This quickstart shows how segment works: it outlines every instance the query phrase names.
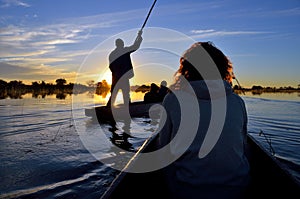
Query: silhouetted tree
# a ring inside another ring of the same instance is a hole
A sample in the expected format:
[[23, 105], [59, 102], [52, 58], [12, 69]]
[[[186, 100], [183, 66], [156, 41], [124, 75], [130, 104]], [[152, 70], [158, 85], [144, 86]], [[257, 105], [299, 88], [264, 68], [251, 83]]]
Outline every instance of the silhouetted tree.
[[110, 87], [106, 80], [102, 80], [102, 81], [97, 83], [96, 92], [96, 94], [101, 95], [104, 99], [108, 93], [110, 89]]
[[43, 89], [46, 85], [45, 81], [42, 81], [40, 85], [41, 85], [41, 86]]
[[6, 81], [2, 80], [0, 80], [0, 89], [4, 89], [7, 85], [8, 83]]
[[56, 80], [56, 85], [59, 86], [63, 86], [68, 82], [64, 79], [61, 78]]
[[7, 96], [7, 87], [6, 89], [7, 85], [7, 82], [3, 80], [0, 80], [0, 99], [5, 99]]
[[144, 93], [149, 91], [150, 90], [150, 86], [148, 85], [144, 85], [144, 84], [140, 86], [137, 86], [139, 85], [131, 87], [132, 90], [136, 92], [140, 92]]
[[252, 85], [252, 90], [262, 90], [264, 88], [262, 86], [258, 86], [254, 85], [253, 87]]
[[32, 82], [32, 86], [34, 89], [39, 87], [39, 83], [35, 81], [36, 82]]
[[14, 89], [23, 89], [25, 86], [22, 81], [13, 80], [12, 82], [11, 80], [8, 84], [9, 88]]
[[11, 98], [12, 99], [21, 99], [22, 97], [22, 95], [26, 94], [27, 91], [26, 86], [26, 85], [21, 82], [23, 81], [12, 80], [14, 81], [10, 81], [7, 85], [7, 90], [8, 88], [7, 95], [7, 96]]
[[233, 90], [235, 90], [242, 89], [237, 85], [235, 85], [233, 88]]

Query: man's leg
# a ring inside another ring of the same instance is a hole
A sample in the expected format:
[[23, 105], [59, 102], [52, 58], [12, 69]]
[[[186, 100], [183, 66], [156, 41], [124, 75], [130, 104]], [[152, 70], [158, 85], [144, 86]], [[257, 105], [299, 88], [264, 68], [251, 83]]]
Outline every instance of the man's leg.
[[121, 90], [122, 88], [123, 99], [124, 105], [129, 105], [130, 102], [131, 104], [130, 95], [130, 84], [128, 79], [127, 79], [122, 82], [122, 86]]
[[117, 82], [115, 78], [112, 78], [112, 82], [111, 89], [110, 91], [111, 95], [107, 103], [107, 107], [108, 106], [114, 105], [116, 98], [118, 88], [114, 93], [114, 90]]

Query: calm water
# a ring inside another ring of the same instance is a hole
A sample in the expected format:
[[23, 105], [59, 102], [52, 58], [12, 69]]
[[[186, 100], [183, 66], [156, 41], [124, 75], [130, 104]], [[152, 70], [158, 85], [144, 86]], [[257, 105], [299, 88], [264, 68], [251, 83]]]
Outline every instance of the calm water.
[[[131, 123], [130, 137], [124, 137], [123, 130], [124, 124], [118, 123], [118, 130], [112, 134], [109, 125], [100, 125], [84, 115], [84, 108], [91, 107], [95, 104], [104, 104], [106, 100], [89, 94], [84, 94], [69, 96], [62, 100], [58, 99], [54, 96], [46, 96], [46, 98], [33, 98], [29, 94], [20, 99], [8, 99], [0, 100], [0, 198], [99, 198], [119, 171], [106, 166], [96, 159], [100, 157], [109, 159], [113, 162], [117, 160], [121, 165], [127, 162], [132, 153], [119, 153], [116, 148], [109, 140], [130, 151], [136, 151], [146, 138], [150, 136], [157, 128], [157, 123], [141, 118], [135, 119]], [[256, 96], [249, 94], [243, 97], [246, 103], [249, 116], [249, 132], [269, 150], [270, 146], [265, 137], [271, 140], [271, 145], [275, 152], [275, 156], [284, 162], [294, 176], [300, 180], [300, 98], [296, 92], [291, 94], [271, 94]], [[135, 93], [134, 100], [142, 99], [143, 93]], [[265, 136], [258, 135], [262, 130]]]

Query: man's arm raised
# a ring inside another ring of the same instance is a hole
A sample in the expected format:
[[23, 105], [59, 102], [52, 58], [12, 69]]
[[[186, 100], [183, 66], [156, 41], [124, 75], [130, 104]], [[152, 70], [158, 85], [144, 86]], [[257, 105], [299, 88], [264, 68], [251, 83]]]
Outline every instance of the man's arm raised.
[[129, 52], [133, 52], [137, 50], [140, 46], [143, 39], [142, 36], [143, 31], [141, 29], [140, 31], [139, 29], [138, 34], [134, 42], [134, 44], [128, 47], [127, 47]]

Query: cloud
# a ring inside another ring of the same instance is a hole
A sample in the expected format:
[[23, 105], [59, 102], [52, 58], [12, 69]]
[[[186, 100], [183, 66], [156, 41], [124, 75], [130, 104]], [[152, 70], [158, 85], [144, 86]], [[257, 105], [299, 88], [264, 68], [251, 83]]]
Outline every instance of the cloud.
[[[88, 54], [92, 47], [86, 47], [90, 38], [95, 37], [91, 32], [107, 32], [102, 30], [123, 24], [125, 21], [129, 21], [138, 18], [145, 13], [145, 9], [136, 9], [134, 10], [102, 14], [80, 17], [67, 18], [61, 19], [57, 19], [56, 23], [37, 26], [27, 25], [9, 25], [0, 28], [0, 61], [23, 66], [30, 67], [34, 65], [45, 64], [56, 66], [63, 63], [68, 64], [73, 63], [78, 65], [79, 59]], [[4, 1], [9, 5], [22, 5], [21, 2], [11, 1]], [[86, 45], [82, 42], [86, 40]], [[76, 46], [77, 43], [81, 43], [80, 45]], [[82, 47], [80, 51], [78, 46]]]
[[272, 32], [258, 31], [246, 31], [242, 30], [234, 31], [229, 31], [223, 30], [219, 31], [212, 29], [209, 29], [205, 30], [191, 30], [190, 32], [192, 33], [191, 37], [194, 39], [199, 39], [215, 37], [231, 36], [246, 35], [250, 35], [265, 34], [269, 34]]
[[[18, 73], [9, 73], [5, 74], [8, 66], [6, 64], [6, 70], [1, 71], [2, 75], [8, 75], [15, 78], [17, 74], [22, 78], [29, 77], [39, 77], [38, 75], [50, 77], [51, 73], [53, 77], [65, 70], [66, 75], [68, 74], [78, 66], [86, 55], [90, 52], [92, 43], [91, 38], [98, 34], [104, 34], [111, 35], [112, 33], [105, 30], [114, 31], [114, 27], [128, 29], [128, 23], [139, 20], [142, 22], [141, 16], [145, 16], [149, 8], [147, 8], [111, 13], [105, 13], [96, 15], [58, 19], [51, 24], [34, 25], [23, 23], [19, 25], [9, 25], [0, 27], [0, 62], [2, 68], [3, 63], [10, 64], [10, 72], [15, 69]], [[44, 66], [41, 72], [36, 72], [35, 66]], [[10, 5], [17, 5], [17, 1], [4, 1]], [[54, 68], [55, 74], [49, 69]], [[184, 12], [189, 12], [188, 7]], [[24, 67], [21, 71], [19, 67]]]
[[31, 6], [27, 3], [17, 0], [2, 0], [2, 4], [1, 7], [4, 8], [10, 7], [13, 6], [30, 7]]
[[212, 29], [208, 29], [206, 30], [191, 30], [191, 33], [196, 34], [200, 34], [214, 32], [216, 31]]
[[[24, 42], [21, 44], [25, 45], [29, 43], [36, 42], [40, 42], [51, 43], [51, 41], [55, 44], [63, 44], [64, 42], [69, 43], [71, 39], [78, 40], [82, 35], [87, 34], [87, 28], [80, 26], [76, 27], [72, 24], [59, 24], [55, 25], [49, 25], [37, 27], [30, 27], [18, 26], [10, 25], [6, 27], [0, 29], [0, 43], [4, 43], [9, 44], [13, 46], [16, 45], [16, 42]], [[60, 41], [58, 42], [53, 42], [54, 41]]]
[[69, 59], [65, 59], [59, 58], [63, 50], [62, 45], [79, 43], [84, 40], [89, 38], [89, 30], [86, 29], [86, 26], [78, 26], [70, 24], [57, 24], [53, 25], [48, 25], [36, 27], [26, 27], [10, 25], [6, 27], [0, 29], [0, 60], [8, 62], [10, 61], [15, 63], [16, 61], [20, 62], [22, 61], [28, 65], [32, 64], [33, 60], [35, 65], [37, 61], [47, 61], [39, 63], [41, 64], [54, 62], [69, 61]]
[[22, 80], [24, 80], [28, 82], [33, 81], [37, 81], [42, 80], [50, 82], [54, 80], [55, 79], [61, 78], [65, 78], [69, 81], [73, 81], [76, 76], [76, 73], [63, 70], [64, 69], [55, 68], [45, 65], [41, 65], [29, 68], [24, 67], [12, 64], [9, 64], [4, 62], [0, 62], [0, 66], [1, 70], [0, 79], [10, 79], [20, 80], [20, 77], [22, 77], [21, 81]]
[[183, 2], [178, 2], [168, 3], [156, 6], [158, 7], [153, 11], [157, 14], [155, 15], [160, 15], [165, 16], [163, 15], [186, 14], [203, 12], [208, 10], [212, 11], [217, 9], [223, 6], [225, 2], [223, 1], [197, 1], [184, 2], [182, 1]]
[[114, 27], [118, 27], [126, 25], [128, 25], [124, 22], [136, 21], [137, 19], [140, 20], [147, 12], [147, 8], [141, 8], [139, 9], [134, 9], [125, 11], [113, 12], [104, 13], [93, 15], [82, 16], [76, 17], [72, 17], [61, 19], [59, 20], [57, 25], [62, 24], [75, 27], [77, 26], [84, 29], [105, 29]]
[[11, 74], [17, 74], [15, 75], [22, 73], [24, 73], [24, 71], [33, 72], [35, 72], [35, 69], [29, 69], [15, 65], [9, 64], [4, 62], [0, 62], [1, 73], [1, 77], [6, 76], [6, 75], [11, 76]]
[[234, 18], [248, 17], [251, 17], [252, 19], [257, 18], [262, 18], [260, 19], [267, 18], [271, 18], [290, 17], [299, 16], [300, 14], [300, 7], [292, 7], [294, 8], [280, 9], [275, 10], [265, 9], [257, 9], [245, 8], [238, 11], [235, 11], [227, 15]]
[[291, 16], [300, 15], [300, 8], [298, 7], [294, 8], [289, 8], [291, 9], [278, 10], [271, 12], [276, 16], [280, 15], [281, 16]]
[[[55, 24], [36, 26], [9, 25], [5, 27], [0, 27], [0, 45], [7, 50], [5, 50], [5, 54], [11, 50], [11, 54], [15, 53], [16, 55], [24, 53], [23, 50], [40, 51], [44, 50], [49, 46], [56, 47], [59, 45], [60, 47], [65, 44], [73, 44], [82, 42], [89, 39], [96, 35], [92, 35], [91, 32], [97, 29], [105, 29], [113, 27], [124, 23], [125, 21], [129, 21], [140, 17], [143, 12], [144, 15], [144, 9], [137, 9], [135, 10], [112, 13], [107, 13], [96, 15], [80, 17], [62, 19], [58, 20]], [[0, 57], [3, 57], [3, 53], [0, 49]]]
[[10, 53], [1, 52], [1, 55], [0, 60], [2, 60], [6, 59], [6, 61], [7, 61], [12, 58], [22, 58], [34, 56], [46, 54], [47, 53], [51, 51], [45, 50], [39, 50], [37, 51], [27, 51], [23, 53], [20, 53], [16, 55], [14, 52], [14, 54]]
[[46, 45], [51, 45], [66, 44], [76, 43], [79, 41], [68, 39], [56, 39], [47, 41], [40, 42], [36, 42], [35, 45], [41, 46]]

